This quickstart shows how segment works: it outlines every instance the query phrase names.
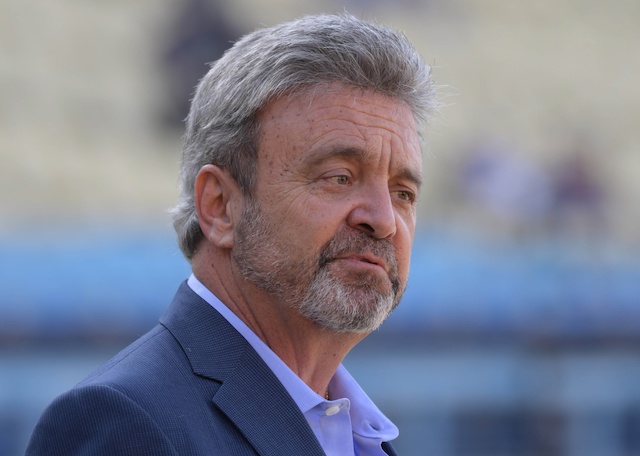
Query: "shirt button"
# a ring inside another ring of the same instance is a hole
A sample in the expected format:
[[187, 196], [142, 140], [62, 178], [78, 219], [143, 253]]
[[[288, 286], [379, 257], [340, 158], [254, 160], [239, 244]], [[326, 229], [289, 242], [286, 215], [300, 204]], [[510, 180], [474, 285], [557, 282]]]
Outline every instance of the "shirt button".
[[332, 405], [325, 410], [326, 415], [328, 416], [332, 416], [340, 412], [340, 406], [338, 405]]

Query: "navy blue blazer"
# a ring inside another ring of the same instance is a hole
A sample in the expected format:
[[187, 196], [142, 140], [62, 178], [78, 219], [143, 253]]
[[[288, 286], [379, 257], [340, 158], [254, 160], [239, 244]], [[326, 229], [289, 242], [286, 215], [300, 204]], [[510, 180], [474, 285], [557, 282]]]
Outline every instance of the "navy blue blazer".
[[[191, 290], [185, 282], [180, 287], [171, 305], [155, 327], [50, 405], [39, 420], [27, 448], [26, 455], [144, 455], [148, 456], [177, 455], [207, 455], [320, 456], [324, 453], [301, 411], [276, 377], [246, 340], [212, 307]], [[387, 454], [396, 455], [389, 443], [382, 445]]]

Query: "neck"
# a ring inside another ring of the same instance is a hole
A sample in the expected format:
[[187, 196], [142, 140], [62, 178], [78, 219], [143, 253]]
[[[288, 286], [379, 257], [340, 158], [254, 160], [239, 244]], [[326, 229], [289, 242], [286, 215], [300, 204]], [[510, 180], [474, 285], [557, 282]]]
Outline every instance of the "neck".
[[[192, 263], [193, 272], [200, 281], [222, 302], [233, 312], [295, 373], [312, 389], [324, 397], [330, 380], [346, 355], [367, 334], [351, 333], [339, 333], [322, 327], [298, 314], [296, 310], [284, 304], [266, 292], [256, 287], [241, 276], [234, 267], [230, 258], [217, 258], [212, 260], [212, 255], [205, 255], [206, 263], [195, 258]], [[212, 263], [216, 264], [215, 268], [209, 267]]]

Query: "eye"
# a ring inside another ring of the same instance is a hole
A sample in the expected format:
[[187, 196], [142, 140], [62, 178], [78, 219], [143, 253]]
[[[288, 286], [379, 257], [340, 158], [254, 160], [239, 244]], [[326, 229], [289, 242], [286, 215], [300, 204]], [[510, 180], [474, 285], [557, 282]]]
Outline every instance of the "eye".
[[330, 179], [334, 181], [337, 184], [343, 186], [348, 185], [350, 184], [350, 180], [349, 176], [345, 175], [335, 175], [337, 176], [332, 176]]
[[402, 190], [397, 192], [398, 198], [403, 201], [407, 202], [412, 203], [416, 201], [416, 197], [414, 193], [410, 191], [404, 190]]

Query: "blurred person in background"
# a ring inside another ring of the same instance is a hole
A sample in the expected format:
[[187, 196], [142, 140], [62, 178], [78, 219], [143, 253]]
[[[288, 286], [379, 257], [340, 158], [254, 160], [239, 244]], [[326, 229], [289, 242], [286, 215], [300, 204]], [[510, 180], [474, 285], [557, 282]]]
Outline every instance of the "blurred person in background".
[[27, 455], [176, 455], [223, 454], [299, 455], [395, 454], [390, 442], [399, 431], [372, 402], [340, 363], [349, 351], [382, 323], [398, 304], [405, 289], [416, 220], [416, 200], [421, 184], [421, 142], [419, 132], [436, 104], [429, 69], [405, 37], [385, 27], [344, 14], [311, 16], [251, 33], [236, 43], [211, 69], [198, 86], [187, 122], [181, 173], [181, 196], [173, 215], [181, 249], [191, 264], [193, 274], [181, 285], [160, 324], [58, 399], [44, 412], [32, 436]]
[[582, 150], [577, 143], [576, 149], [564, 154], [554, 170], [554, 199], [552, 224], [553, 232], [563, 236], [592, 243], [594, 239], [603, 238], [607, 232], [607, 195], [597, 169], [589, 159], [588, 149]]
[[167, 92], [170, 98], [165, 114], [165, 123], [171, 126], [183, 128], [183, 122], [189, 111], [194, 87], [206, 72], [206, 63], [219, 59], [235, 40], [241, 36], [240, 27], [231, 20], [225, 8], [225, 3], [219, 0], [190, 0], [183, 4], [179, 14], [172, 25], [163, 61], [165, 65], [168, 88]]

